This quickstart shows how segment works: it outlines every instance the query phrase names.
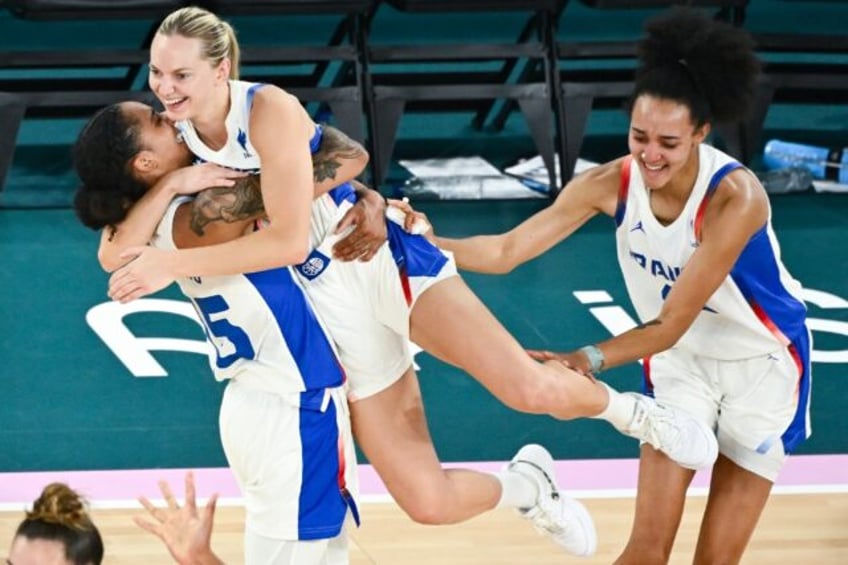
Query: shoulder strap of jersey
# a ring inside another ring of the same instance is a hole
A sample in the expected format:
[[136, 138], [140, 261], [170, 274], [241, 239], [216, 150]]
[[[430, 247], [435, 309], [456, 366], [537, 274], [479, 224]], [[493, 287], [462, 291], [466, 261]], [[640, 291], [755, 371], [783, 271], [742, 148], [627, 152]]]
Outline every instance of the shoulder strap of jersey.
[[726, 164], [713, 174], [703, 197], [699, 205], [696, 213], [693, 227], [694, 231], [695, 241], [700, 242], [704, 214], [708, 204], [721, 181], [731, 172], [743, 166], [739, 162], [733, 161]]
[[615, 220], [616, 227], [620, 226], [623, 221], [626, 209], [626, 205], [630, 182], [632, 155], [628, 155], [622, 159], [621, 168], [621, 180], [618, 195], [617, 205], [614, 218]]

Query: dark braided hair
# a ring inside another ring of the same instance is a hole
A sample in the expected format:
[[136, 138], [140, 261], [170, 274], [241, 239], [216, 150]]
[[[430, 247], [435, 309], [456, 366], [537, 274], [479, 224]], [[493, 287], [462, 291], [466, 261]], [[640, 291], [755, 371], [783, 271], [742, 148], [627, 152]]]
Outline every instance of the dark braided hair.
[[731, 122], [743, 118], [750, 108], [760, 67], [760, 63], [754, 52], [754, 44], [750, 35], [744, 30], [714, 19], [701, 12], [685, 8], [677, 8], [649, 20], [645, 27], [646, 35], [639, 43], [637, 50], [639, 61], [630, 106], [642, 94], [676, 101], [688, 107], [694, 124], [698, 128], [708, 122]]
[[82, 182], [74, 197], [74, 209], [81, 222], [92, 229], [100, 229], [106, 226], [114, 226], [124, 219], [129, 209], [146, 191], [148, 187], [132, 175], [131, 161], [141, 150], [137, 123], [125, 114], [119, 104], [113, 104], [98, 111], [82, 129], [73, 147], [73, 160], [76, 171]]
[[101, 565], [104, 553], [104, 547], [100, 533], [89, 516], [86, 504], [79, 494], [63, 483], [50, 483], [43, 491], [17, 529], [15, 537], [21, 536], [31, 540], [41, 539], [59, 542], [63, 545], [66, 559], [76, 565]]

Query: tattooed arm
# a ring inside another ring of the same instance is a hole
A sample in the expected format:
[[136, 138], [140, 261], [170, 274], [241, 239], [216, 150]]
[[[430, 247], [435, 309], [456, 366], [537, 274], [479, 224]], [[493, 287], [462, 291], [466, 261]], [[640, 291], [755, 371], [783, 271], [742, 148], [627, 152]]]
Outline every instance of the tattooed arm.
[[323, 126], [323, 136], [319, 150], [312, 155], [315, 190], [316, 197], [343, 183], [354, 179], [363, 171], [369, 160], [369, 155], [362, 145], [352, 139], [336, 128], [329, 126]]
[[191, 248], [221, 243], [235, 239], [251, 231], [255, 220], [264, 216], [264, 208], [261, 197], [260, 178], [257, 174], [239, 180], [231, 187], [217, 187], [201, 191], [194, 200], [182, 204], [176, 213], [173, 226], [173, 239], [178, 248]]

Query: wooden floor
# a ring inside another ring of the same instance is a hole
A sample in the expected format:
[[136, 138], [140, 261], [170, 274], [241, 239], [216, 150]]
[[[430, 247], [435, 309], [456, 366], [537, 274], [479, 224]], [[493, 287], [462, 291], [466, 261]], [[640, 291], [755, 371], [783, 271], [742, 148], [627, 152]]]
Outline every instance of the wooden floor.
[[[558, 563], [608, 564], [613, 561], [625, 542], [631, 522], [634, 499], [592, 499], [585, 501], [596, 521], [600, 537], [598, 554], [590, 559], [578, 559], [563, 554], [548, 540], [536, 534], [531, 526], [511, 511], [499, 510], [461, 525], [440, 527], [430, 527], [413, 524], [394, 504], [365, 504], [362, 509], [364, 525], [352, 534], [351, 565], [510, 565], [523, 564], [544, 565]], [[848, 565], [848, 494], [819, 494], [815, 495], [773, 495], [743, 562], [749, 565]], [[130, 518], [142, 511], [124, 510], [95, 510], [93, 514], [105, 538], [107, 549], [105, 563], [117, 565], [166, 564], [171, 562], [167, 553], [157, 540], [136, 527]], [[219, 507], [213, 545], [228, 564], [241, 563], [241, 536], [243, 509], [234, 507]], [[705, 501], [704, 497], [693, 497], [689, 501], [671, 564], [690, 564], [699, 518]], [[7, 545], [21, 517], [20, 513], [0, 513], [0, 540]]]

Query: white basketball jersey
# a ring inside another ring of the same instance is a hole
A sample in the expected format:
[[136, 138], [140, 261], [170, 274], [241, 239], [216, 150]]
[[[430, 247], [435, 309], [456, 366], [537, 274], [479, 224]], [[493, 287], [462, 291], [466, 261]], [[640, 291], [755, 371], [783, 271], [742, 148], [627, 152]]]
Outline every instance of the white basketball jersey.
[[[192, 301], [203, 323], [209, 340], [216, 350], [210, 357], [210, 364], [217, 380], [236, 379], [267, 391], [286, 394], [339, 386], [344, 382], [345, 376], [324, 326], [314, 311], [292, 267], [285, 267], [249, 274], [206, 277], [193, 277], [177, 281], [183, 293]], [[178, 198], [171, 203], [151, 242], [153, 246], [165, 249], [176, 249], [172, 235], [174, 215], [178, 206], [189, 198]]]
[[[744, 359], [781, 349], [808, 332], [805, 326], [806, 308], [800, 294], [801, 286], [786, 270], [780, 259], [780, 250], [770, 220], [750, 239], [725, 280], [710, 298], [692, 325], [675, 345], [699, 355], [724, 360]], [[624, 162], [618, 206], [615, 217], [618, 258], [630, 298], [642, 322], [656, 318], [668, 293], [699, 244], [702, 217], [710, 198], [724, 176], [742, 166], [727, 155], [708, 145], [701, 143], [699, 172], [692, 192], [679, 217], [669, 225], [663, 226], [651, 211], [648, 191], [645, 186], [638, 165], [628, 158]]]
[[[175, 126], [180, 131], [184, 141], [195, 156], [195, 163], [210, 162], [237, 170], [260, 173], [261, 163], [257, 152], [250, 142], [249, 131], [250, 114], [255, 93], [266, 84], [233, 80], [229, 82], [230, 94], [230, 109], [225, 121], [228, 137], [226, 144], [218, 150], [212, 150], [201, 141], [191, 121], [178, 121]], [[317, 247], [329, 232], [334, 227], [354, 201], [354, 192], [351, 186], [346, 183], [313, 200], [311, 230], [310, 234], [312, 247]], [[313, 154], [320, 147], [323, 131], [318, 125], [310, 143], [310, 147]]]

